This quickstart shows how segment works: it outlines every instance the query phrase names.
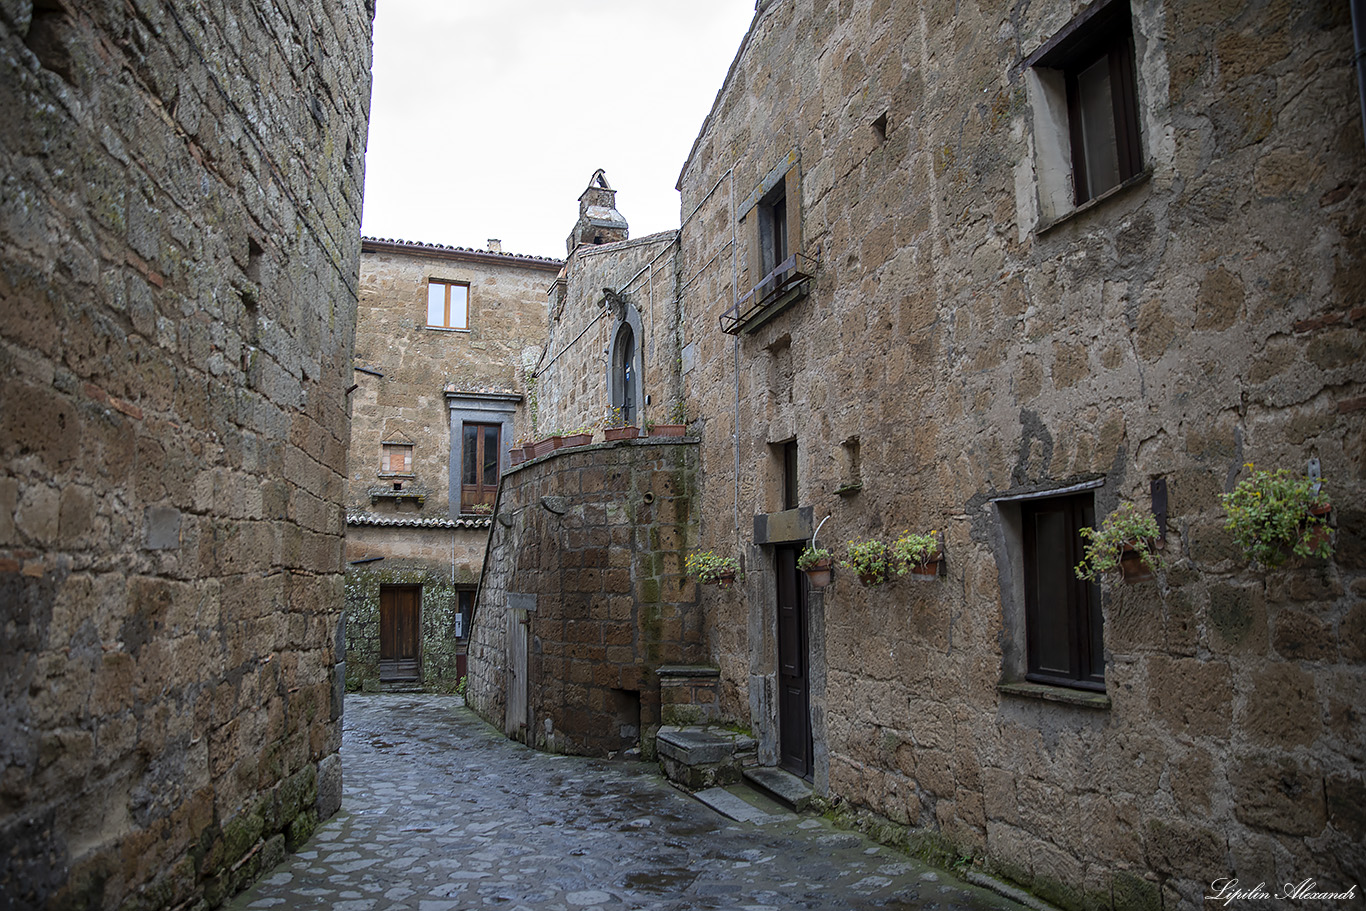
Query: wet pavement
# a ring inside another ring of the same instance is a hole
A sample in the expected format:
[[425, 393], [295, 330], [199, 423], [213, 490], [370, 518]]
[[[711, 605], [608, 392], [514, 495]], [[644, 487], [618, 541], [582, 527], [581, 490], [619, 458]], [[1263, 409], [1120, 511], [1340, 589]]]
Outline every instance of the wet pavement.
[[782, 814], [763, 824], [732, 821], [667, 784], [653, 764], [605, 761], [543, 754], [507, 740], [454, 697], [415, 693], [346, 697], [343, 744], [345, 788], [342, 811], [322, 825], [310, 841], [229, 906], [233, 910], [325, 908], [337, 911], [460, 911], [488, 908], [535, 911], [744, 909], [748, 911], [803, 909], [1017, 909], [1021, 907], [816, 817]]

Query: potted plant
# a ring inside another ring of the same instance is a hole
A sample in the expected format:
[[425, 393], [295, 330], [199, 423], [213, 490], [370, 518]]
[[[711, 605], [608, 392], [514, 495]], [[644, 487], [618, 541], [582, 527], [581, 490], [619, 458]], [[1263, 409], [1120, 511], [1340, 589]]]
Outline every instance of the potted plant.
[[810, 584], [815, 587], [824, 587], [830, 583], [832, 576], [833, 553], [826, 549], [817, 547], [809, 543], [797, 559], [797, 567], [805, 573]]
[[604, 438], [608, 441], [614, 441], [626, 439], [632, 439], [638, 436], [639, 428], [624, 419], [622, 407], [614, 406], [609, 408], [606, 416], [603, 421]]
[[891, 546], [879, 539], [871, 539], [866, 541], [849, 541], [846, 559], [840, 564], [856, 572], [864, 586], [877, 586], [890, 581], [894, 574], [899, 576], [905, 572], [905, 566], [897, 561]]
[[1251, 475], [1239, 482], [1231, 492], [1220, 497], [1228, 517], [1225, 525], [1250, 561], [1267, 569], [1276, 568], [1295, 556], [1302, 557], [1329, 558], [1334, 553], [1328, 519], [1332, 506], [1325, 492], [1315, 488], [1315, 480], [1283, 469], [1274, 472], [1256, 471], [1251, 463], [1246, 463]]
[[656, 437], [682, 437], [686, 430], [686, 407], [682, 401], [676, 401], [671, 407], [669, 413], [670, 423], [661, 423], [647, 422], [649, 436]]
[[1152, 513], [1138, 508], [1128, 501], [1104, 519], [1099, 529], [1083, 527], [1079, 531], [1084, 542], [1082, 559], [1075, 568], [1075, 574], [1080, 579], [1100, 583], [1104, 578], [1118, 575], [1126, 584], [1152, 579], [1155, 573], [1166, 566], [1156, 547], [1163, 534]]
[[473, 515], [485, 517], [493, 515], [494, 509], [493, 504], [487, 503], [475, 503], [470, 505], [468, 512]]
[[587, 445], [591, 442], [593, 429], [590, 425], [581, 425], [563, 434], [561, 445], [563, 447], [570, 447]]
[[717, 584], [724, 588], [729, 588], [738, 576], [738, 563], [735, 558], [718, 556], [713, 551], [704, 551], [689, 555], [685, 564], [686, 571], [703, 584]]
[[538, 458], [548, 454], [558, 447], [560, 438], [557, 434], [553, 433], [538, 440], [531, 445], [527, 452], [529, 458]]
[[516, 440], [516, 445], [509, 449], [509, 460], [511, 466], [516, 466], [524, 462], [529, 456], [527, 451], [529, 440], [524, 436], [519, 436]]
[[921, 534], [904, 531], [892, 545], [893, 559], [901, 565], [908, 568], [913, 578], [919, 581], [933, 581], [940, 575], [943, 565], [943, 553], [936, 529], [926, 534]]

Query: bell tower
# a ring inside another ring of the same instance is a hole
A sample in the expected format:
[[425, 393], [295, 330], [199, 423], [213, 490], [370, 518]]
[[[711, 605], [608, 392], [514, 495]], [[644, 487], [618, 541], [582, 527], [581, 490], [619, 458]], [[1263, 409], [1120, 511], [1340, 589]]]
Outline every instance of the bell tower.
[[606, 180], [604, 170], [600, 168], [593, 173], [588, 186], [579, 198], [579, 218], [567, 239], [567, 253], [571, 255], [580, 244], [605, 244], [629, 239], [629, 225], [615, 206], [615, 193]]

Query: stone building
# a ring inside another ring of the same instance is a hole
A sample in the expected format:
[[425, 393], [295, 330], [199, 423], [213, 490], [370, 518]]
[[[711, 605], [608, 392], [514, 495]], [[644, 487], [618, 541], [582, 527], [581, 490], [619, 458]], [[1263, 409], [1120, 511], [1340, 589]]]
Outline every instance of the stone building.
[[[706, 660], [696, 589], [682, 572], [688, 546], [698, 537], [690, 493], [697, 487], [697, 441], [659, 438], [606, 442], [554, 452], [512, 469], [501, 486], [480, 597], [481, 623], [476, 625], [468, 697], [472, 705], [514, 737], [548, 749], [607, 756], [636, 749], [665, 718], [669, 693], [661, 694], [660, 673], [682, 685], [692, 678], [685, 669]], [[675, 337], [675, 230], [633, 240], [603, 171], [598, 170], [579, 199], [579, 218], [567, 241], [569, 257], [548, 290], [548, 344], [532, 371], [538, 404], [536, 437], [604, 425], [613, 408], [622, 422], [666, 421], [669, 404], [680, 396]]]
[[340, 646], [344, 487], [361, 201], [367, 121], [372, 5], [355, 0], [274, 7], [156, 2], [96, 4], [51, 1], [0, 3], [0, 555], [0, 905], [19, 908], [214, 908], [301, 842], [340, 804]]
[[[735, 555], [747, 574], [733, 590], [694, 586], [708, 660], [716, 669], [720, 716], [753, 729], [762, 763], [788, 769], [830, 800], [901, 826], [915, 844], [967, 857], [1064, 907], [1198, 907], [1212, 881], [1366, 883], [1366, 733], [1358, 708], [1366, 697], [1366, 415], [1363, 135], [1346, 6], [1145, 0], [984, 4], [763, 0], [680, 174], [681, 230], [650, 272], [654, 293], [613, 280], [575, 285], [572, 255], [563, 313], [597, 339], [563, 355], [545, 379], [542, 420], [572, 425], [616, 400], [608, 321], [634, 307], [657, 370], [641, 394], [682, 397], [698, 442], [686, 548]], [[1320, 472], [1334, 504], [1335, 556], [1266, 571], [1249, 566], [1227, 530], [1219, 496], [1248, 474], [1246, 466]], [[848, 569], [818, 590], [795, 569], [796, 554], [819, 526], [821, 546], [935, 530], [945, 543], [941, 577], [866, 588]], [[1128, 501], [1162, 518], [1168, 570], [1152, 582], [1098, 587], [1072, 577], [1079, 533]], [[507, 610], [516, 587], [493, 566], [474, 621], [494, 670], [508, 666]], [[533, 497], [568, 496], [548, 474], [507, 516], [516, 532]], [[490, 672], [477, 694], [495, 706], [510, 677]]]
[[366, 238], [362, 243], [348, 483], [347, 488], [347, 578], [346, 661], [348, 685], [353, 690], [405, 685], [452, 689], [464, 675], [468, 624], [487, 541], [493, 500], [515, 438], [530, 423], [526, 379], [545, 348], [546, 290], [563, 264], [558, 260], [504, 253], [496, 239], [484, 250]]

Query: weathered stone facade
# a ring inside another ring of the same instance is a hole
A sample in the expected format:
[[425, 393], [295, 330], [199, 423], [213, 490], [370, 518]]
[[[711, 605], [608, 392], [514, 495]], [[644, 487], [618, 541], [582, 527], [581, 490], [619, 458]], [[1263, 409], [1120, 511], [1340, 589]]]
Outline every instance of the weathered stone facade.
[[644, 746], [647, 752], [661, 720], [660, 666], [697, 664], [705, 657], [702, 617], [693, 583], [684, 573], [684, 559], [696, 535], [691, 492], [696, 486], [697, 442], [646, 439], [563, 449], [520, 466], [503, 477], [475, 626], [467, 697], [471, 705], [514, 737], [551, 751], [604, 756]]
[[[529, 432], [526, 378], [543, 353], [546, 334], [546, 290], [562, 265], [558, 260], [411, 242], [364, 239], [362, 245], [347, 505], [347, 682], [351, 689], [376, 689], [390, 681], [451, 690], [463, 675], [469, 610], [482, 563], [490, 522], [461, 501], [462, 433], [466, 422], [500, 428], [496, 461], [504, 468], [516, 434]], [[403, 670], [381, 665], [381, 617], [386, 589], [416, 590], [419, 634], [412, 642], [416, 661]], [[430, 325], [448, 317], [427, 312], [431, 283], [461, 287], [466, 311], [452, 315], [453, 327]], [[385, 463], [385, 446], [409, 453], [406, 465]]]
[[[866, 588], [846, 569], [824, 590], [802, 590], [811, 778], [818, 792], [931, 836], [1065, 907], [1197, 907], [1215, 878], [1341, 886], [1366, 882], [1366, 737], [1357, 708], [1366, 696], [1366, 411], [1363, 138], [1352, 70], [1352, 33], [1345, 7], [1190, 2], [957, 4], [775, 0], [762, 4], [682, 172], [676, 301], [633, 298], [666, 363], [676, 363], [700, 448], [697, 547], [740, 556], [748, 575], [741, 593], [702, 589], [709, 660], [719, 666], [722, 714], [754, 730], [763, 763], [778, 763], [783, 746], [777, 637], [778, 559], [825, 518], [820, 544], [936, 529], [945, 539], [946, 575], [931, 583]], [[1154, 582], [1105, 588], [1097, 633], [1104, 690], [1030, 682], [1025, 517], [1068, 493], [1100, 519], [1125, 500], [1145, 507], [1165, 489], [1167, 572]], [[1133, 174], [1081, 204], [1074, 202], [1065, 112], [1060, 135], [1052, 68], [1095, 20], [1124, 21], [1140, 161]], [[1303, 471], [1316, 459], [1335, 506], [1336, 556], [1267, 573], [1249, 569], [1225, 528], [1219, 499], [1252, 464]], [[591, 413], [603, 337], [540, 393], [566, 422]], [[593, 314], [601, 285], [569, 283], [565, 311]], [[778, 267], [773, 225], [780, 225], [802, 281]]]
[[340, 617], [345, 465], [367, 109], [372, 7], [357, 0], [262, 9], [250, 4], [20, 2], [0, 3], [0, 526], [0, 727], [0, 905], [28, 908], [215, 907], [305, 838], [340, 802]]

